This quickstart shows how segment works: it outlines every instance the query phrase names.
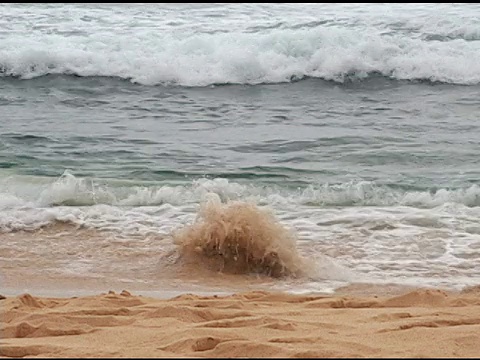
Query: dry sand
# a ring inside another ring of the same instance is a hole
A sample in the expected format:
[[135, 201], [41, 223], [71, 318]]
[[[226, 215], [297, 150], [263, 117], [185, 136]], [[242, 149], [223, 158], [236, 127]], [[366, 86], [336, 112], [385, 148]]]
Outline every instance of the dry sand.
[[480, 285], [457, 293], [428, 289], [404, 290], [402, 294], [376, 296], [373, 290], [362, 295], [355, 291], [331, 295], [301, 295], [256, 291], [224, 296], [203, 296], [187, 294], [168, 299], [153, 298], [131, 294], [127, 290], [119, 294], [112, 292], [90, 296], [66, 298], [37, 297], [25, 294], [0, 300], [2, 314], [0, 356], [6, 357], [275, 357], [480, 357]]

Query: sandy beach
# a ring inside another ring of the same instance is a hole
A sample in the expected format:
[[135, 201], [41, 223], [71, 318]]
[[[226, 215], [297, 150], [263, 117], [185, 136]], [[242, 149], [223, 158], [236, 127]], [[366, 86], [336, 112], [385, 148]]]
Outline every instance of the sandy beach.
[[252, 291], [225, 296], [185, 294], [166, 299], [148, 297], [133, 294], [126, 290], [119, 293], [111, 291], [92, 296], [63, 298], [41, 297], [29, 294], [8, 296], [1, 300], [1, 341], [0, 353], [2, 357], [182, 357], [438, 357], [478, 357], [480, 353], [480, 287], [475, 286], [456, 293], [432, 289], [399, 290], [380, 297], [378, 288], [350, 287], [331, 295], [296, 295], [276, 292]]
[[480, 358], [480, 4], [471, 3], [45, 3], [0, 3], [0, 358]]

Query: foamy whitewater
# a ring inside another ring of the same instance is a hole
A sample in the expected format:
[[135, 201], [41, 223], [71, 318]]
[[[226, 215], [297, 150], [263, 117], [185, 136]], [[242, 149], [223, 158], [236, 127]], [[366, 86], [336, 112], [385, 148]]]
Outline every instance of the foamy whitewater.
[[63, 293], [81, 288], [150, 291], [232, 291], [256, 288], [301, 292], [328, 292], [350, 283], [395, 284], [459, 289], [480, 283], [480, 5], [471, 4], [168, 4], [0, 4], [0, 283], [5, 294], [39, 290]]

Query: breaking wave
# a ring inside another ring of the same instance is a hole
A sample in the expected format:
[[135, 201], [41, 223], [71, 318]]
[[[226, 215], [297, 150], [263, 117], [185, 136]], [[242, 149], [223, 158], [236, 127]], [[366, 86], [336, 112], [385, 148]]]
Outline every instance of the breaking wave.
[[46, 34], [20, 38], [13, 36], [3, 39], [0, 51], [0, 76], [30, 79], [52, 74], [74, 75], [84, 77], [115, 77], [146, 85], [169, 85], [199, 87], [215, 84], [261, 84], [291, 82], [307, 78], [317, 78], [340, 83], [363, 80], [372, 76], [380, 76], [397, 80], [414, 80], [469, 85], [480, 84], [480, 49], [476, 42], [442, 35], [442, 41], [409, 37], [402, 34], [378, 33], [365, 30], [319, 26], [312, 28], [284, 29], [276, 28], [253, 33], [242, 32], [198, 33], [180, 36], [166, 32], [145, 31], [131, 34], [98, 33], [66, 37], [56, 34]]
[[353, 181], [337, 184], [326, 183], [299, 188], [290, 188], [273, 185], [254, 184], [247, 182], [236, 182], [223, 178], [200, 178], [182, 185], [125, 183], [127, 182], [77, 177], [66, 171], [62, 176], [53, 181], [49, 178], [21, 177], [14, 176], [0, 180], [0, 209], [9, 209], [28, 206], [90, 206], [99, 204], [118, 206], [153, 206], [165, 204], [177, 205], [199, 203], [210, 193], [216, 194], [224, 201], [250, 199], [262, 204], [288, 203], [311, 206], [409, 206], [423, 208], [431, 208], [450, 203], [456, 203], [471, 207], [480, 206], [480, 187], [474, 184], [467, 187], [455, 188], [421, 189], [378, 184], [370, 181]]

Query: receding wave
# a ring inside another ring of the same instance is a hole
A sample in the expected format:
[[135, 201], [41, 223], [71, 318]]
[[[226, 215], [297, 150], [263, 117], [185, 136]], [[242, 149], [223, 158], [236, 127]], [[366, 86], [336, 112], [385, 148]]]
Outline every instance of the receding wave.
[[397, 80], [414, 80], [469, 85], [480, 84], [480, 64], [477, 60], [480, 55], [476, 42], [456, 39], [439, 41], [409, 37], [403, 34], [381, 34], [366, 30], [319, 26], [311, 28], [287, 29], [276, 28], [254, 33], [237, 32], [219, 33], [195, 33], [184, 37], [150, 32], [139, 35], [135, 34], [78, 36], [65, 37], [43, 34], [38, 38], [24, 38], [20, 41], [14, 36], [2, 40], [2, 49], [0, 53], [0, 76], [30, 79], [51, 74], [61, 74], [85, 77], [99, 76], [119, 78], [146, 85], [206, 86], [214, 84], [261, 84], [290, 82], [308, 78], [317, 78], [338, 82], [359, 81], [374, 76], [382, 76]]
[[294, 233], [279, 223], [272, 214], [251, 203], [236, 201], [225, 203], [220, 202], [219, 197], [212, 197], [201, 206], [198, 215], [193, 223], [173, 232], [172, 236], [175, 244], [179, 247], [182, 255], [189, 263], [194, 262], [213, 270], [237, 274], [257, 273], [275, 277], [291, 276], [295, 277], [307, 275], [313, 271], [313, 265], [299, 255], [296, 248], [296, 238]]

